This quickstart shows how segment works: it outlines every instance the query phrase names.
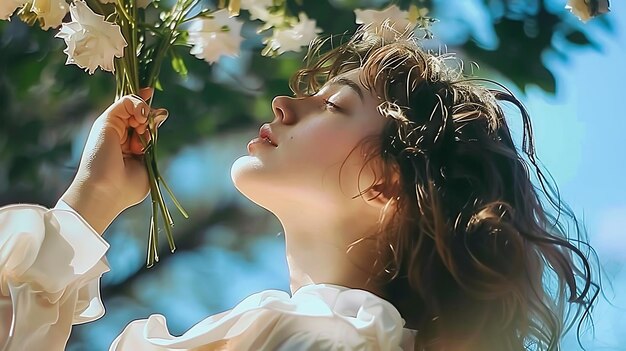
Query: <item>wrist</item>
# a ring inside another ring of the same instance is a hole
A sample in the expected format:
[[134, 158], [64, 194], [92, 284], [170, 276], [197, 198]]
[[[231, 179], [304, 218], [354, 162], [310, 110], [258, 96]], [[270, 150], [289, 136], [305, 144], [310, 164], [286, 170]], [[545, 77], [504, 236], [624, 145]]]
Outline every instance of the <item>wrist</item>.
[[111, 192], [98, 186], [85, 184], [80, 182], [73, 182], [60, 198], [72, 208], [101, 236], [107, 228], [122, 210], [117, 204], [116, 200], [110, 196]]

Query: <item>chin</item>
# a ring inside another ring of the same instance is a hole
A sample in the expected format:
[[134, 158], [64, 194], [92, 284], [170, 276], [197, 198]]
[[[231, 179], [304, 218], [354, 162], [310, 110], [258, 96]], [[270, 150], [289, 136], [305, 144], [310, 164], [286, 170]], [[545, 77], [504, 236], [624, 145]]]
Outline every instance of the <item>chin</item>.
[[231, 166], [231, 179], [235, 187], [239, 192], [258, 205], [267, 209], [264, 199], [271, 198], [271, 194], [263, 194], [266, 193], [272, 193], [270, 179], [267, 179], [268, 175], [263, 173], [263, 164], [259, 159], [253, 156], [245, 155], [236, 159]]
[[262, 166], [260, 161], [257, 158], [245, 155], [236, 159], [231, 166], [230, 174], [232, 182], [237, 189], [245, 195], [244, 189], [246, 188], [245, 184], [249, 182], [251, 177], [253, 177], [253, 173], [260, 167]]

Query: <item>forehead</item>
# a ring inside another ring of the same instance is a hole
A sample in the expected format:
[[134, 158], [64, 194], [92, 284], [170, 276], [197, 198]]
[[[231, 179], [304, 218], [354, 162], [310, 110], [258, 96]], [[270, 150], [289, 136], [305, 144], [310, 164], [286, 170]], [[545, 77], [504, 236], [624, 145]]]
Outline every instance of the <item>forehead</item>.
[[356, 68], [337, 75], [328, 80], [324, 85], [322, 89], [336, 85], [351, 87], [357, 95], [358, 94], [363, 104], [367, 106], [375, 108], [381, 101], [373, 95], [371, 90], [367, 87], [363, 85], [361, 77], [363, 73], [362, 68]]
[[[323, 89], [336, 85], [343, 86], [347, 89], [351, 89], [356, 92], [349, 94], [354, 94], [355, 98], [349, 100], [348, 106], [355, 118], [351, 119], [354, 123], [358, 123], [360, 126], [359, 128], [371, 133], [380, 133], [387, 119], [382, 116], [377, 108], [381, 101], [373, 96], [372, 91], [362, 84], [360, 77], [363, 73], [361, 69], [357, 68], [338, 75], [328, 80]], [[360, 94], [359, 98], [355, 97]], [[357, 89], [360, 93], [356, 93]]]
[[344, 72], [333, 77], [326, 82], [325, 86], [336, 84], [344, 80], [348, 80], [352, 82], [357, 84], [360, 88], [360, 89], [364, 89], [365, 88], [361, 83], [359, 78], [362, 71], [361, 68], [357, 68], [346, 72]]

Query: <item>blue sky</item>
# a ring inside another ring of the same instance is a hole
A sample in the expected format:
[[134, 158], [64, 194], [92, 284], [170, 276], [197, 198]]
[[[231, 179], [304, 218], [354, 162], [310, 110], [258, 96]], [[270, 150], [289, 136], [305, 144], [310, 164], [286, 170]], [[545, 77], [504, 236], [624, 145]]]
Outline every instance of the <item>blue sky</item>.
[[[551, 173], [559, 187], [562, 198], [572, 207], [579, 219], [583, 219], [587, 227], [591, 243], [597, 251], [606, 276], [604, 280], [606, 299], [600, 298], [594, 317], [596, 335], [594, 340], [589, 340], [590, 334], [583, 337], [584, 345], [591, 350], [626, 350], [626, 298], [623, 293], [626, 286], [626, 273], [623, 268], [626, 261], [626, 185], [623, 180], [626, 172], [626, 116], [620, 105], [626, 98], [624, 86], [626, 78], [626, 2], [612, 0], [610, 16], [615, 24], [615, 34], [609, 34], [601, 28], [589, 26], [589, 31], [602, 45], [602, 51], [565, 45], [569, 59], [564, 62], [553, 53], [547, 53], [544, 58], [547, 65], [557, 76], [557, 96], [548, 96], [536, 88], [530, 88], [524, 100], [532, 118], [539, 157]], [[580, 349], [571, 335], [563, 346], [566, 351]]]
[[[626, 117], [619, 105], [625, 99], [624, 86], [626, 79], [626, 3], [613, 1], [611, 16], [616, 26], [615, 35], [609, 35], [601, 29], [595, 28], [589, 29], [602, 44], [602, 52], [587, 48], [567, 47], [569, 61], [564, 62], [551, 53], [545, 55], [545, 62], [557, 75], [557, 96], [548, 96], [536, 88], [531, 88], [524, 100], [532, 115], [539, 157], [551, 172], [560, 188], [564, 200], [569, 203], [580, 217], [584, 216], [592, 241], [596, 241], [599, 249], [607, 252], [612, 258], [626, 262], [626, 254], [617, 253], [616, 246], [626, 249], [626, 217], [626, 186], [623, 182], [626, 166], [625, 143]], [[607, 233], [607, 223], [612, 223], [614, 233]], [[611, 246], [607, 245], [610, 238]]]

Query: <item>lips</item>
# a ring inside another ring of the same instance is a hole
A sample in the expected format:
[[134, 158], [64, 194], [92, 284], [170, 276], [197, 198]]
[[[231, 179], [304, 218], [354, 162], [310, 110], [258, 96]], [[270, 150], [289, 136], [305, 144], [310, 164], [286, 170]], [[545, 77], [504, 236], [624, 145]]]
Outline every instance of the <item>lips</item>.
[[263, 124], [260, 129], [259, 132], [259, 138], [263, 139], [267, 141], [272, 145], [277, 148], [277, 142], [273, 135], [271, 128], [269, 124]]

